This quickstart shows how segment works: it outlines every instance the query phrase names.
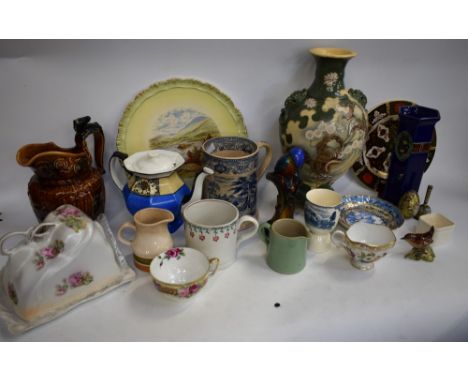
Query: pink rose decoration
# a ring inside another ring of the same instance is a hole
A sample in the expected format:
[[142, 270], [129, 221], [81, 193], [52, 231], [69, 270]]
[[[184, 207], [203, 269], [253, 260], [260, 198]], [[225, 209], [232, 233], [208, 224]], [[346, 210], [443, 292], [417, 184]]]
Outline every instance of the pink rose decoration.
[[190, 234], [190, 235], [193, 239], [194, 235], [194, 232], [191, 231]]
[[81, 283], [82, 277], [80, 271], [69, 276], [69, 283], [73, 288], [79, 286]]
[[50, 259], [56, 257], [56, 254], [53, 247], [46, 247], [41, 250], [41, 255], [48, 259]]
[[72, 206], [67, 206], [62, 208], [58, 211], [59, 213], [59, 214], [65, 217], [69, 217], [71, 216], [76, 217], [80, 217], [81, 215], [81, 214], [80, 210]]
[[169, 257], [178, 257], [179, 255], [182, 251], [182, 249], [178, 248], [172, 248], [165, 252], [165, 254]]
[[192, 294], [196, 293], [200, 288], [201, 287], [197, 284], [195, 284], [189, 287], [189, 293]]
[[228, 232], [224, 234], [224, 236], [226, 239], [229, 238], [230, 234], [229, 232]]
[[217, 235], [213, 237], [213, 241], [217, 242], [219, 239], [219, 235], [218, 237]]
[[185, 288], [179, 289], [178, 294], [181, 297], [188, 297], [190, 293], [188, 286], [187, 288]]
[[200, 235], [199, 238], [202, 242], [203, 241], [205, 240], [205, 236], [204, 235]]

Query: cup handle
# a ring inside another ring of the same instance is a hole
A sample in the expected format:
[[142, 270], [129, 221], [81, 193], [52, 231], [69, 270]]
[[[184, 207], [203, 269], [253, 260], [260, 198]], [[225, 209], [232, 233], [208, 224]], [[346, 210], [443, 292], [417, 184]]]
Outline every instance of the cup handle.
[[27, 239], [30, 235], [31, 231], [31, 228], [30, 230], [22, 232], [12, 232], [4, 235], [0, 240], [0, 254], [5, 256], [9, 256], [13, 254], [12, 249], [5, 249], [3, 244], [7, 241], [6, 240], [14, 236], [20, 235], [26, 237]]
[[265, 222], [259, 226], [258, 233], [258, 234], [260, 238], [264, 243], [268, 245], [270, 240], [270, 236], [271, 224], [267, 222]]
[[239, 227], [245, 222], [249, 222], [253, 223], [254, 227], [247, 232], [240, 232], [238, 233], [237, 242], [237, 246], [238, 246], [244, 241], [254, 236], [257, 232], [259, 225], [258, 221], [254, 218], [248, 215], [244, 215], [238, 220], [237, 224], [237, 228], [239, 231]]
[[[219, 258], [213, 258], [209, 259], [209, 270], [208, 277], [209, 277], [213, 276], [216, 272], [218, 268], [220, 262]], [[212, 270], [212, 264], [214, 264], [213, 267], [214, 267]]]
[[331, 235], [331, 239], [334, 245], [338, 247], [344, 247], [345, 240], [346, 236], [344, 232], [340, 230], [337, 230]]
[[271, 145], [264, 141], [258, 141], [256, 143], [259, 150], [263, 148], [264, 150], [265, 148], [265, 156], [264, 156], [262, 164], [260, 166], [257, 171], [257, 180], [258, 180], [262, 177], [270, 163], [272, 159], [272, 152]]
[[122, 224], [119, 229], [117, 233], [118, 240], [125, 244], [129, 246], [131, 246], [131, 241], [128, 240], [123, 237], [122, 233], [124, 229], [128, 228], [134, 230], [136, 233], [136, 227], [134, 223], [130, 222], [125, 222], [127, 223]]

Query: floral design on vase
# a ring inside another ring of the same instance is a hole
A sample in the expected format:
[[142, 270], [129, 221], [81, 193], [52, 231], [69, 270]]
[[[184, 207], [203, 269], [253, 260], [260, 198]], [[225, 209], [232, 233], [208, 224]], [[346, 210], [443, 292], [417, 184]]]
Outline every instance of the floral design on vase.
[[60, 221], [62, 221], [67, 227], [72, 228], [75, 232], [79, 232], [82, 229], [86, 228], [86, 223], [84, 219], [83, 213], [77, 208], [73, 206], [69, 205], [65, 205], [56, 210], [57, 215], [60, 217]]
[[174, 259], [179, 260], [182, 256], [186, 256], [183, 250], [183, 248], [176, 247], [170, 249], [165, 252], [164, 251], [164, 255], [159, 255], [157, 258], [161, 260], [159, 266], [162, 267], [164, 260], [169, 260]]
[[9, 282], [7, 288], [7, 289], [8, 296], [12, 302], [16, 305], [18, 305], [18, 299], [16, 291], [14, 286], [13, 283]]
[[293, 92], [286, 100], [279, 119], [280, 127], [280, 138], [283, 150], [286, 151], [295, 146], [301, 147], [306, 153], [305, 163], [301, 170], [301, 177], [307, 188], [329, 187], [337, 179], [347, 171], [361, 155], [366, 138], [367, 126], [366, 97], [360, 90], [346, 89], [344, 85], [344, 78], [345, 68], [348, 60], [356, 55], [354, 52], [342, 49], [328, 48], [318, 48], [310, 50], [317, 62], [315, 80], [309, 88]]
[[337, 82], [339, 78], [338, 73], [334, 72], [330, 73], [327, 73], [324, 77], [323, 81], [327, 88], [327, 91], [332, 92], [334, 91], [334, 87]]
[[52, 246], [48, 246], [41, 249], [39, 253], [36, 253], [33, 262], [35, 264], [36, 270], [41, 270], [46, 264], [45, 260], [51, 260], [57, 257], [63, 251], [64, 247], [64, 242], [60, 240], [56, 240]]
[[83, 272], [79, 271], [81, 272], [76, 272], [72, 274], [67, 278], [62, 279], [62, 283], [57, 285], [56, 286], [56, 295], [61, 296], [65, 294], [70, 288], [76, 288], [81, 286], [88, 285], [94, 280], [93, 276], [88, 272]]

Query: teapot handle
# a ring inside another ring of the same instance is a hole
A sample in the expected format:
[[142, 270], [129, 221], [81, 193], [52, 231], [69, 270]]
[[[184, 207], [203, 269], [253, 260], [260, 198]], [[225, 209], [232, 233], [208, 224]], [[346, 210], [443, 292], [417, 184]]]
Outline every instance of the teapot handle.
[[109, 160], [109, 168], [112, 179], [117, 187], [121, 190], [123, 190], [125, 183], [121, 181], [117, 175], [118, 167], [117, 168], [117, 164], [118, 162], [120, 168], [125, 170], [125, 167], [123, 165], [123, 160], [125, 160], [128, 156], [128, 155], [119, 151], [115, 151], [112, 155]]
[[75, 132], [76, 132], [75, 141], [78, 146], [83, 146], [86, 139], [90, 134], [93, 134], [94, 138], [95, 155], [94, 156], [97, 169], [102, 173], [105, 173], [103, 162], [104, 151], [105, 141], [103, 130], [101, 126], [97, 122], [89, 123], [91, 118], [88, 116], [76, 119], [73, 121]]

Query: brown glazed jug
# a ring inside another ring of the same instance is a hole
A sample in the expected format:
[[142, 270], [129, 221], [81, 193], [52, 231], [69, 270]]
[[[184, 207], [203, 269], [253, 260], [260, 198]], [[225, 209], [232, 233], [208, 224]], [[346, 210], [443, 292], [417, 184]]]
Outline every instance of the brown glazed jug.
[[[20, 165], [31, 167], [35, 174], [30, 180], [28, 186], [28, 193], [32, 207], [39, 221], [43, 220], [49, 212], [64, 204], [71, 204], [80, 209], [93, 219], [104, 212], [105, 200], [105, 190], [102, 177], [103, 171], [104, 136], [102, 128], [97, 122], [90, 123], [91, 118], [87, 116], [72, 121], [75, 132], [75, 147], [66, 149], [62, 148], [51, 142], [40, 144], [29, 144], [22, 147], [18, 150], [16, 159]], [[92, 158], [87, 146], [86, 139], [91, 133], [94, 137], [94, 143], [96, 168], [92, 167]]]

